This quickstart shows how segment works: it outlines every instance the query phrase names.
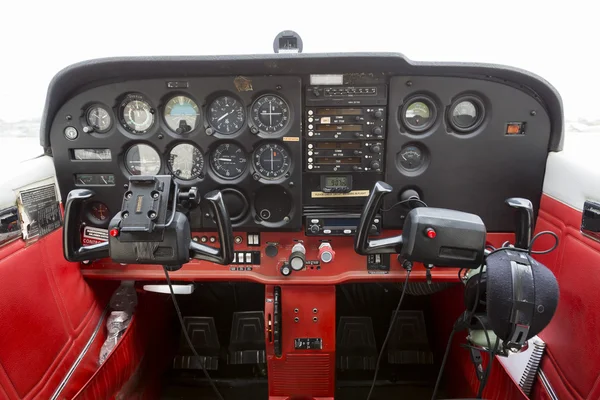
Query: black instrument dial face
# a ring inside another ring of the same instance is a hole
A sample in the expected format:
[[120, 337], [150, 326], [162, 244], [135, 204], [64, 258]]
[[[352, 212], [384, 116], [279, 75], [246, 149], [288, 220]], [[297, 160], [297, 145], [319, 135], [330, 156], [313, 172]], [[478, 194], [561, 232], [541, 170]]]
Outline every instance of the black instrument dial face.
[[134, 134], [144, 134], [151, 128], [154, 123], [154, 111], [149, 103], [142, 95], [136, 94], [128, 94], [120, 105], [119, 119], [122, 125], [125, 129]]
[[98, 105], [94, 105], [89, 108], [86, 113], [86, 121], [89, 126], [93, 128], [95, 132], [102, 133], [106, 132], [111, 128], [112, 124], [112, 120], [111, 116], [109, 112], [105, 107]]
[[185, 143], [177, 145], [170, 150], [168, 163], [169, 168], [174, 176], [183, 180], [189, 180], [197, 178], [201, 175], [204, 165], [204, 158], [201, 150], [194, 145]]
[[106, 205], [100, 202], [95, 202], [91, 204], [90, 209], [90, 213], [92, 217], [99, 221], [103, 222], [107, 220], [110, 216], [109, 211]]
[[403, 148], [402, 148], [399, 154], [399, 162], [402, 168], [408, 171], [413, 171], [419, 169], [423, 164], [425, 160], [423, 152], [419, 147], [413, 145], [409, 145]]
[[222, 143], [213, 152], [210, 159], [211, 165], [215, 173], [221, 177], [227, 179], [233, 179], [242, 175], [246, 168], [247, 164], [247, 156], [243, 149], [238, 145], [231, 143]]
[[151, 146], [143, 144], [137, 144], [128, 149], [125, 156], [125, 165], [128, 172], [133, 175], [155, 175], [159, 173], [161, 166], [161, 159], [159, 153]]
[[266, 179], [276, 179], [281, 177], [289, 171], [291, 165], [291, 161], [287, 151], [283, 146], [275, 143], [268, 143], [260, 146], [253, 154], [253, 162], [257, 173]]
[[226, 135], [233, 134], [241, 129], [245, 121], [245, 110], [239, 100], [231, 96], [222, 96], [215, 99], [210, 105], [208, 109], [208, 119], [210, 126], [217, 132]]
[[170, 99], [165, 106], [164, 113], [164, 118], [167, 125], [171, 130], [179, 134], [184, 134], [190, 132], [196, 127], [200, 112], [196, 103], [187, 96], [179, 95]]
[[252, 106], [252, 121], [260, 132], [271, 134], [280, 132], [286, 127], [289, 121], [289, 117], [290, 113], [288, 104], [280, 97], [275, 95], [264, 95], [255, 101]]

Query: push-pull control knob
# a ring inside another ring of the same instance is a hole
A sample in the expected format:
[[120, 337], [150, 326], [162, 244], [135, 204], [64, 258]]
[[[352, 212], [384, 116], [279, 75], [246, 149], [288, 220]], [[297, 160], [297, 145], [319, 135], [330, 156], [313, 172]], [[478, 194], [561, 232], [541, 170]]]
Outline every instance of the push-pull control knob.
[[288, 263], [284, 263], [281, 267], [280, 270], [281, 274], [285, 276], [287, 276], [291, 275], [292, 271], [289, 264]]
[[320, 261], [324, 263], [329, 263], [333, 261], [335, 257], [335, 252], [332, 248], [331, 244], [326, 242], [323, 242], [319, 247], [319, 251], [318, 256]]
[[296, 271], [302, 270], [305, 266], [306, 259], [305, 256], [306, 250], [303, 244], [297, 242], [292, 248], [291, 253], [289, 257], [289, 263], [292, 269]]

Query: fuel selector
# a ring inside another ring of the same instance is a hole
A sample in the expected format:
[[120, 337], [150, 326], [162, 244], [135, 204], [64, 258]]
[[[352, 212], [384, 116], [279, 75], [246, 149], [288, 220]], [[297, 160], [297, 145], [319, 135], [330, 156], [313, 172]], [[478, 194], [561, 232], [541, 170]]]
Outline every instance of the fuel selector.
[[289, 264], [294, 271], [302, 270], [305, 266], [306, 262], [306, 251], [305, 246], [301, 243], [296, 243], [292, 248], [291, 253], [289, 257]]

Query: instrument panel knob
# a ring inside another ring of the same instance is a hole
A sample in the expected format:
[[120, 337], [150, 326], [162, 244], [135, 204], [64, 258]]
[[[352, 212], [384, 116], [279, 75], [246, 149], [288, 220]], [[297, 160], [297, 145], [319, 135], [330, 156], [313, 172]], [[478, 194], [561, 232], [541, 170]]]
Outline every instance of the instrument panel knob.
[[372, 162], [371, 160], [370, 166], [371, 168], [377, 170], [378, 168], [379, 170], [381, 166], [379, 161], [375, 160], [373, 160]]
[[281, 266], [280, 270], [281, 274], [285, 276], [287, 276], [291, 275], [292, 271], [288, 263], [285, 263]]
[[309, 229], [311, 233], [318, 233], [320, 229], [318, 225], [311, 225]]
[[320, 260], [324, 263], [329, 263], [333, 261], [335, 257], [335, 252], [332, 248], [331, 244], [326, 242], [323, 242], [319, 247], [319, 251], [318, 256]]
[[383, 112], [380, 110], [376, 110], [373, 112], [373, 116], [376, 118], [381, 118], [383, 116]]
[[378, 145], [374, 145], [370, 147], [371, 152], [373, 153], [377, 153], [381, 152], [381, 147]]
[[301, 270], [305, 267], [306, 261], [305, 255], [306, 251], [304, 245], [300, 243], [296, 243], [292, 248], [291, 253], [289, 257], [289, 264], [293, 270], [297, 271]]
[[373, 128], [372, 133], [376, 135], [381, 135], [382, 133], [382, 128], [378, 126], [377, 126]]

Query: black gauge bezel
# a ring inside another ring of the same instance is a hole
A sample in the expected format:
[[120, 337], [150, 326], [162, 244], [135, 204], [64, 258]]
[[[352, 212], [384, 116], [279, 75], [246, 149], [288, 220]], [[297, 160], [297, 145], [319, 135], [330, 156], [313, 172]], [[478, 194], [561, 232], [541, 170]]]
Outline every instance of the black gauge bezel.
[[[123, 129], [127, 132], [134, 135], [140, 136], [146, 134], [151, 131], [156, 124], [157, 119], [156, 116], [156, 110], [152, 104], [148, 97], [140, 93], [128, 93], [124, 95], [118, 107], [118, 117], [119, 123]], [[152, 122], [150, 126], [146, 129], [142, 131], [132, 128], [126, 121], [124, 115], [124, 109], [128, 104], [135, 100], [145, 102], [149, 106], [152, 117]]]
[[[418, 94], [416, 95], [412, 95], [405, 100], [403, 105], [399, 109], [399, 119], [402, 125], [409, 133], [418, 134], [422, 134], [432, 128], [436, 123], [438, 116], [438, 109], [436, 101], [430, 96], [423, 94]], [[419, 127], [413, 125], [406, 119], [406, 112], [410, 106], [418, 101], [426, 104], [429, 108], [431, 116], [430, 120], [428, 121], [426, 125]]]
[[[289, 103], [281, 94], [277, 93], [262, 93], [252, 102], [249, 108], [247, 121], [253, 134], [252, 127], [259, 136], [266, 138], [274, 138], [283, 136], [288, 130], [290, 126], [291, 122], [293, 118], [293, 111]], [[278, 98], [287, 106], [288, 112], [288, 117], [287, 121], [281, 128], [277, 130], [272, 132], [261, 129], [259, 125], [254, 121], [254, 112], [253, 110], [258, 101], [265, 97], [274, 97]]]
[[[395, 160], [396, 162], [396, 166], [399, 172], [406, 176], [418, 176], [426, 170], [429, 165], [430, 161], [430, 156], [429, 151], [426, 146], [419, 142], [409, 142], [404, 144], [396, 154]], [[417, 166], [413, 168], [408, 168], [401, 164], [401, 154], [409, 147], [414, 147], [418, 149], [421, 153], [422, 159], [421, 163]]]
[[[262, 142], [258, 142], [254, 148], [251, 155], [251, 163], [254, 171], [258, 176], [259, 178], [268, 182], [275, 182], [287, 178], [289, 175], [293, 165], [293, 159], [292, 161], [291, 151], [284, 145], [280, 142], [270, 141], [264, 141]], [[288, 167], [282, 173], [275, 177], [268, 177], [261, 173], [256, 164], [255, 159], [259, 149], [267, 145], [271, 145], [278, 146], [286, 152], [288, 160]]]
[[[202, 108], [196, 98], [188, 93], [184, 92], [169, 92], [163, 99], [162, 104], [160, 108], [160, 118], [166, 129], [177, 137], [186, 137], [200, 130], [203, 126], [203, 115]], [[168, 103], [175, 98], [181, 96], [186, 97], [192, 101], [198, 109], [197, 120], [194, 128], [187, 132], [183, 133], [179, 133], [175, 130], [170, 127], [165, 114], [166, 108]]]
[[134, 174], [130, 169], [127, 162], [128, 155], [131, 150], [135, 147], [140, 146], [146, 146], [151, 148], [155, 152], [158, 157], [160, 163], [158, 169], [159, 170], [149, 175], [155, 175], [159, 174], [162, 169], [163, 165], [163, 159], [160, 152], [152, 145], [148, 143], [142, 142], [133, 142], [127, 149], [123, 154], [123, 158], [122, 163], [124, 167], [126, 172], [131, 176], [140, 176], [143, 174]]
[[[165, 155], [166, 161], [166, 168], [170, 174], [176, 179], [181, 180], [179, 181], [190, 183], [188, 182], [197, 181], [203, 179], [206, 166], [206, 158], [204, 153], [201, 147], [192, 142], [187, 141], [183, 142], [179, 141], [172, 144], [167, 150]], [[202, 157], [202, 167], [196, 176], [195, 174], [190, 178], [183, 178], [176, 175], [172, 168], [171, 163], [171, 154], [173, 150], [177, 147], [183, 145], [189, 145], [197, 149]]]
[[[89, 133], [94, 133], [103, 134], [109, 132], [112, 128], [114, 124], [114, 117], [112, 111], [111, 113], [111, 108], [101, 103], [93, 103], [85, 108], [83, 119], [86, 126], [93, 128], [93, 131]], [[106, 111], [109, 117], [110, 121], [108, 128], [100, 130], [93, 126], [90, 122], [89, 116], [92, 110], [97, 109], [95, 108], [100, 108]]]
[[[86, 206], [87, 212], [87, 216], [88, 220], [96, 225], [105, 226], [109, 223], [111, 219], [110, 210], [106, 204], [100, 201], [91, 201], [93, 202], [89, 202]], [[95, 216], [92, 209], [95, 205], [100, 205], [105, 207], [107, 211], [107, 218], [103, 220], [100, 219]]]
[[[243, 131], [248, 122], [248, 113], [247, 106], [242, 99], [238, 96], [230, 92], [217, 92], [210, 96], [209, 101], [206, 103], [205, 118], [207, 129], [209, 128], [213, 130], [212, 134], [216, 135], [216, 137], [227, 138], [225, 139], [231, 138]], [[224, 97], [230, 97], [237, 101], [240, 105], [242, 109], [243, 115], [243, 120], [241, 124], [240, 128], [233, 132], [228, 133], [220, 131], [212, 122], [210, 119], [211, 111], [210, 113], [210, 108], [215, 101]]]
[[[211, 171], [220, 179], [229, 181], [239, 179], [248, 171], [249, 159], [251, 157], [243, 146], [239, 143], [232, 141], [226, 141], [219, 140], [211, 146], [208, 156], [208, 160], [210, 167]], [[213, 163], [213, 156], [216, 151], [219, 147], [227, 144], [235, 146], [241, 149], [246, 157], [246, 162], [243, 171], [239, 175], [235, 176], [225, 176], [218, 172]]]
[[[447, 122], [450, 128], [458, 133], [463, 134], [472, 133], [480, 127], [484, 121], [486, 114], [486, 108], [484, 102], [480, 97], [472, 94], [463, 94], [465, 95], [460, 95], [454, 99], [448, 108], [446, 115]], [[474, 123], [468, 127], [461, 127], [455, 124], [452, 117], [454, 109], [461, 103], [466, 101], [471, 102], [475, 107], [478, 114]]]

